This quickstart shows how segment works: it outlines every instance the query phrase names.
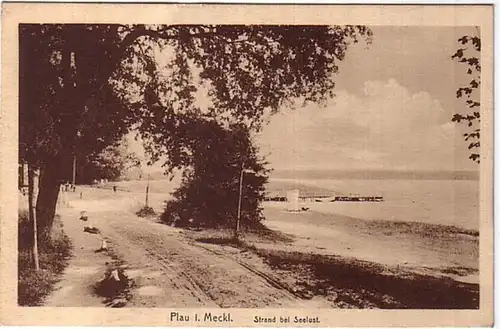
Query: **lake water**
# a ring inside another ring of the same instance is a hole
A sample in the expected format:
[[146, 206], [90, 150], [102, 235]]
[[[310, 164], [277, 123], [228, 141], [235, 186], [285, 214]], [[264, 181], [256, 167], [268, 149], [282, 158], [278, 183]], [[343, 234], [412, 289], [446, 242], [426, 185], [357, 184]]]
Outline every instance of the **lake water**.
[[386, 202], [375, 203], [365, 202], [328, 202], [314, 203], [312, 210], [336, 213], [344, 215], [366, 219], [408, 221], [412, 221], [437, 224], [452, 225], [475, 230], [479, 230], [479, 180], [422, 180], [382, 179], [378, 180], [334, 179], [309, 179], [277, 178], [270, 181], [274, 189], [281, 185], [292, 187], [294, 183], [309, 186], [313, 189], [321, 188], [330, 190], [335, 194], [341, 195], [382, 196]]
[[[329, 190], [336, 194], [343, 195], [355, 194], [363, 196], [382, 196], [385, 201], [376, 203], [364, 202], [314, 202], [309, 204], [311, 210], [338, 214], [370, 220], [383, 220], [412, 221], [437, 224], [450, 225], [477, 230], [479, 229], [479, 180], [414, 180], [392, 179], [367, 180], [347, 179], [311, 179], [271, 178], [269, 188], [274, 190], [278, 189], [283, 190], [289, 189], [295, 184], [308, 187], [315, 191], [322, 190]], [[151, 180], [149, 192], [155, 194], [164, 194], [166, 199], [170, 198], [170, 194], [178, 185], [180, 181], [156, 180]], [[130, 181], [128, 182], [119, 182], [121, 186], [135, 192], [144, 192], [147, 181]]]

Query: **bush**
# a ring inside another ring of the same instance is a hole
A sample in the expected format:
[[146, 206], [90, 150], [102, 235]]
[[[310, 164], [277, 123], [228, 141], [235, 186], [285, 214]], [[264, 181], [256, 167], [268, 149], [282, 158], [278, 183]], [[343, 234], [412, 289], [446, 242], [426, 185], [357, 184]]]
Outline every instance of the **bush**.
[[136, 215], [140, 217], [149, 217], [156, 216], [156, 214], [153, 208], [148, 206], [145, 206], [140, 209], [140, 210], [136, 212]]
[[27, 212], [23, 211], [19, 213], [18, 238], [18, 304], [21, 306], [39, 306], [43, 304], [44, 298], [50, 294], [53, 286], [68, 263], [68, 260], [71, 255], [71, 243], [68, 237], [62, 232], [55, 234], [53, 238], [45, 244], [39, 246], [39, 258], [40, 270], [36, 272], [33, 268], [33, 262], [31, 250], [32, 244], [32, 231]]
[[18, 251], [25, 250], [30, 250], [32, 245], [33, 227], [29, 220], [29, 215], [27, 210], [20, 210], [18, 217]]
[[260, 205], [264, 197], [268, 171], [265, 167], [266, 163], [257, 155], [258, 151], [257, 147], [253, 144], [248, 128], [241, 125], [230, 125], [226, 127], [221, 126], [214, 122], [200, 122], [196, 129], [198, 138], [202, 136], [203, 140], [193, 142], [191, 151], [190, 163], [185, 164], [187, 168], [183, 173], [181, 185], [173, 194], [173, 199], [168, 201], [161, 217], [162, 221], [168, 224], [183, 227], [235, 228], [238, 209], [238, 202], [241, 176], [243, 171], [241, 214], [241, 227], [253, 227], [261, 221], [263, 217]]

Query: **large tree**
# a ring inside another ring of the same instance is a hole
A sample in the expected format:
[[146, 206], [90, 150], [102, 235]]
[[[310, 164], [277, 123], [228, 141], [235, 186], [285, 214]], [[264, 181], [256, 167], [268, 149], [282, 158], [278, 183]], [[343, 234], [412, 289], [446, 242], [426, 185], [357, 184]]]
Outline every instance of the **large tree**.
[[265, 167], [266, 163], [258, 156], [258, 150], [254, 144], [247, 126], [236, 123], [223, 128], [217, 121], [201, 118], [192, 122], [190, 127], [193, 134], [186, 146], [191, 154], [183, 174], [181, 185], [173, 194], [174, 198], [166, 203], [166, 209], [162, 216], [164, 222], [181, 226], [236, 227], [236, 221], [237, 209], [240, 208], [241, 216], [241, 226], [246, 227], [254, 227], [263, 218], [260, 203], [264, 197], [268, 171]]
[[36, 208], [39, 231], [42, 242], [47, 238], [53, 221], [61, 180], [65, 179], [62, 168], [70, 168], [74, 155], [83, 156], [97, 152], [120, 139], [127, 130], [131, 113], [115, 95], [111, 85], [107, 82], [110, 75], [110, 67], [116, 61], [115, 54], [121, 40], [117, 32], [117, 26], [49, 25], [19, 25], [20, 43], [20, 85], [19, 89], [20, 145], [20, 160], [40, 169], [40, 180]]
[[[322, 103], [333, 94], [334, 76], [338, 69], [337, 62], [344, 59], [348, 45], [360, 36], [370, 38], [371, 31], [363, 26], [261, 26], [119, 25], [88, 25], [61, 24], [57, 25], [20, 25], [20, 158], [40, 167], [42, 173], [37, 209], [40, 231], [45, 237], [51, 226], [59, 189], [59, 166], [66, 166], [74, 154], [88, 154], [100, 151], [123, 136], [132, 125], [136, 125], [146, 141], [146, 147], [153, 161], [168, 153], [165, 169], [185, 168], [191, 153], [188, 144], [196, 134], [187, 129], [189, 122], [203, 117], [218, 123], [222, 127], [243, 122], [249, 131], [260, 130], [264, 113], [274, 113], [285, 106], [292, 106], [297, 100]], [[196, 100], [201, 95], [209, 101], [205, 106], [199, 106]]]
[[477, 36], [468, 36], [466, 35], [457, 40], [461, 45], [459, 49], [452, 56], [453, 59], [465, 65], [467, 69], [466, 73], [471, 77], [468, 85], [460, 86], [456, 92], [456, 97], [465, 99], [468, 111], [455, 113], [451, 120], [458, 123], [465, 122], [469, 128], [469, 132], [464, 133], [464, 139], [469, 145], [468, 147], [471, 152], [469, 158], [473, 161], [480, 163], [480, 94], [481, 72], [480, 58], [481, 44], [481, 39]]

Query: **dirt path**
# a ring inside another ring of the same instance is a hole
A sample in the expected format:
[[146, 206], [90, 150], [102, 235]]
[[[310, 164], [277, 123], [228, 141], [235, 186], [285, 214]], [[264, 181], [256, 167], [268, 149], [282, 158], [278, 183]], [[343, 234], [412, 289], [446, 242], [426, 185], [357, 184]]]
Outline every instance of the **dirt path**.
[[[73, 200], [71, 204], [73, 209], [62, 214], [66, 233], [74, 241], [75, 255], [72, 260], [56, 290], [47, 302], [47, 306], [104, 306], [101, 298], [92, 295], [92, 285], [103, 277], [109, 257], [94, 251], [100, 247], [100, 240], [98, 236], [82, 232], [84, 223], [77, 219], [79, 211], [86, 210], [90, 221], [108, 241], [113, 253], [127, 265], [126, 274], [136, 282], [128, 307], [232, 307], [241, 308], [264, 307], [312, 307], [331, 307], [316, 300], [304, 301], [279, 286], [256, 269], [234, 258], [194, 243], [183, 235], [182, 231], [150, 220], [137, 217], [128, 208], [136, 205], [130, 195], [122, 199], [114, 197], [107, 200]], [[241, 253], [235, 248], [232, 253]]]
[[235, 259], [193, 243], [182, 235], [182, 231], [145, 219], [138, 218], [129, 213], [100, 212], [94, 214], [100, 216], [95, 221], [95, 225], [102, 228], [103, 234], [109, 237], [115, 247], [115, 251], [129, 266], [128, 274], [132, 274], [138, 287], [130, 303], [131, 306], [194, 307], [236, 307], [240, 308], [263, 307], [305, 307], [305, 303], [294, 296], [284, 289], [277, 287], [269, 280], [256, 273], [256, 271], [243, 265]]
[[[61, 212], [66, 232], [75, 244], [75, 254], [56, 290], [47, 302], [48, 306], [104, 306], [104, 299], [94, 295], [92, 286], [102, 278], [106, 270], [106, 263], [118, 259], [125, 264], [125, 272], [136, 284], [129, 293], [126, 307], [161, 307], [184, 308], [194, 307], [275, 308], [390, 307], [403, 308], [441, 307], [458, 308], [475, 308], [477, 300], [477, 237], [418, 224], [397, 224], [362, 220], [313, 212], [292, 215], [266, 208], [267, 226], [294, 236], [293, 242], [275, 243], [249, 240], [261, 253], [242, 248], [200, 242], [192, 231], [176, 229], [150, 219], [139, 218], [134, 213], [142, 204], [143, 194], [126, 192], [115, 194], [110, 190], [83, 188], [83, 199], [75, 194], [71, 203], [72, 209]], [[302, 254], [329, 257], [322, 262], [298, 261]], [[161, 209], [163, 194], [152, 194], [149, 201], [157, 210]], [[100, 245], [101, 237], [109, 241], [110, 254], [95, 253]], [[100, 236], [83, 233], [83, 226], [91, 223], [101, 231]], [[81, 210], [87, 211], [90, 220], [86, 223], [77, 220]]]
[[53, 293], [46, 299], [45, 306], [55, 307], [62, 306], [66, 307], [87, 306], [98, 307], [102, 305], [103, 299], [96, 295], [93, 291], [93, 285], [102, 278], [106, 268], [105, 264], [112, 259], [108, 256], [94, 251], [100, 248], [101, 242], [99, 236], [88, 234], [83, 232], [84, 222], [78, 220], [79, 214], [76, 209], [64, 208], [59, 210], [64, 226], [65, 233], [69, 236], [72, 241], [73, 247], [73, 255], [68, 265], [63, 274], [62, 280], [57, 283]]

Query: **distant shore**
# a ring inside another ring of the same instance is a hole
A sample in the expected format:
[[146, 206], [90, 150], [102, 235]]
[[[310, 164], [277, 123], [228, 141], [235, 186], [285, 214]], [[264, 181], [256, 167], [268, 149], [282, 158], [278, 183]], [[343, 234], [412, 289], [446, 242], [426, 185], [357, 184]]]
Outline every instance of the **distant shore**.
[[448, 171], [438, 170], [434, 171], [426, 170], [353, 170], [305, 169], [292, 170], [288, 169], [275, 169], [271, 174], [271, 178], [321, 179], [358, 179], [381, 180], [386, 179], [419, 180], [479, 180], [479, 171]]

